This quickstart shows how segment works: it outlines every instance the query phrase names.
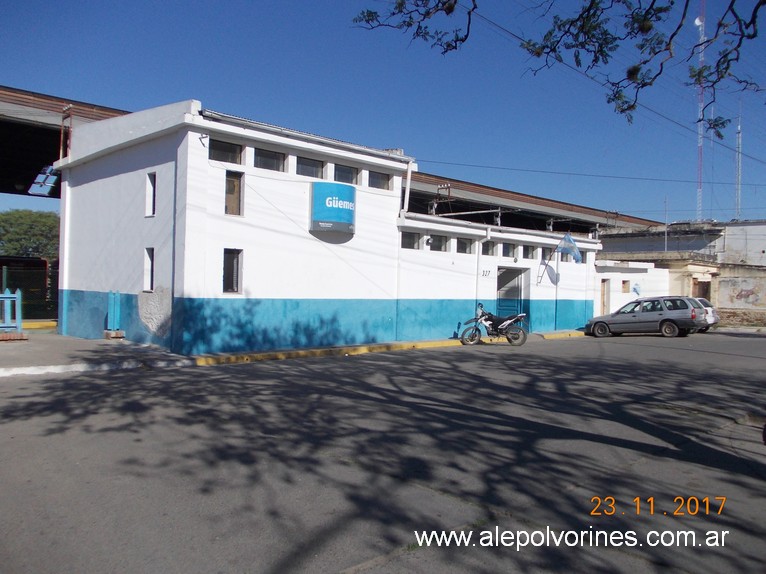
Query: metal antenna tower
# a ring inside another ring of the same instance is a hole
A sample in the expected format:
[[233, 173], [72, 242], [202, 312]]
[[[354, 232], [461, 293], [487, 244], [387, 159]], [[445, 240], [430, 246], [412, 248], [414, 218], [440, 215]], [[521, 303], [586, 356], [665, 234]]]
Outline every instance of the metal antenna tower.
[[735, 203], [735, 219], [739, 221], [741, 213], [741, 189], [742, 167], [742, 144], [741, 121], [741, 110], [738, 120], [736, 142], [736, 180]]
[[[704, 88], [701, 82], [698, 85], [698, 155], [697, 178], [697, 194], [696, 221], [702, 221], [702, 202], [703, 188], [702, 184], [703, 170], [704, 113]], [[706, 40], [704, 27], [705, 9], [705, 0], [701, 0], [700, 5], [700, 15], [694, 20], [699, 29], [699, 66], [701, 70], [704, 66], [704, 44]]]

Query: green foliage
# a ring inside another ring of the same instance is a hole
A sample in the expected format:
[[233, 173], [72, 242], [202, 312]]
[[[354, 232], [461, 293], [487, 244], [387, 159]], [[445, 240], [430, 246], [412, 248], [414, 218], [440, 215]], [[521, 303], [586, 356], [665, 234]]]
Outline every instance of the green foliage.
[[32, 257], [40, 257], [52, 260], [58, 259], [59, 247], [59, 218], [58, 213], [28, 210], [12, 210], [0, 213], [0, 255], [9, 256]]

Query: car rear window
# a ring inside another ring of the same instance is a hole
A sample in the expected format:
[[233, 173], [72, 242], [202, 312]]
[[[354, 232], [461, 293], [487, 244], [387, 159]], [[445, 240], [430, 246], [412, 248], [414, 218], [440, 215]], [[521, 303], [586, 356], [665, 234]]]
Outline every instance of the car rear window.
[[703, 298], [698, 298], [698, 301], [705, 307], [713, 307], [713, 306], [707, 299]]
[[690, 307], [685, 300], [678, 298], [673, 299], [667, 299], [664, 301], [665, 305], [668, 310], [678, 310], [687, 309]]

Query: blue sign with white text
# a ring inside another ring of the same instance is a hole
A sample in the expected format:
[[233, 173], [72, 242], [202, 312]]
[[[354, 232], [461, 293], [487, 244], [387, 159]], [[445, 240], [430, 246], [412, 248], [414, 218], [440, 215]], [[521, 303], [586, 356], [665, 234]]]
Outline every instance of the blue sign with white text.
[[336, 231], [354, 234], [355, 221], [355, 198], [356, 190], [354, 186], [339, 183], [327, 182], [314, 182], [312, 189], [311, 231]]

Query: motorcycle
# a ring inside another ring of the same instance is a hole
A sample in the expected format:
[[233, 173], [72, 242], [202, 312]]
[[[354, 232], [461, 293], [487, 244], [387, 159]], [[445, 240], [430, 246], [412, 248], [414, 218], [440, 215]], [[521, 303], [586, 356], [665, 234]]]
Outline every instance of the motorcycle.
[[484, 327], [488, 337], [494, 337], [505, 336], [512, 346], [521, 346], [527, 341], [527, 331], [520, 325], [527, 314], [521, 313], [504, 317], [500, 317], [492, 314], [484, 310], [483, 304], [479, 302], [478, 307], [477, 316], [466, 321], [466, 325], [474, 324], [465, 328], [460, 337], [461, 343], [465, 345], [473, 345], [479, 343], [482, 335], [480, 326]]

